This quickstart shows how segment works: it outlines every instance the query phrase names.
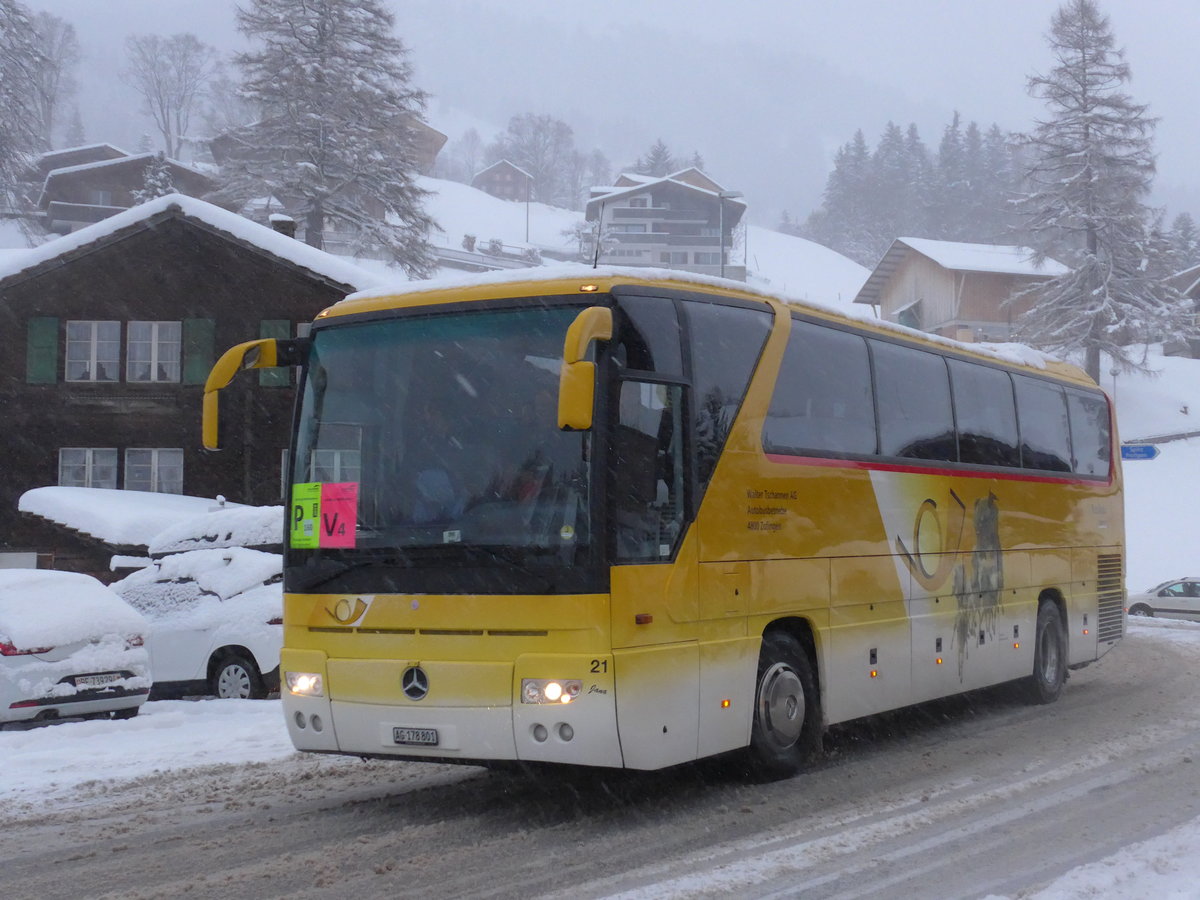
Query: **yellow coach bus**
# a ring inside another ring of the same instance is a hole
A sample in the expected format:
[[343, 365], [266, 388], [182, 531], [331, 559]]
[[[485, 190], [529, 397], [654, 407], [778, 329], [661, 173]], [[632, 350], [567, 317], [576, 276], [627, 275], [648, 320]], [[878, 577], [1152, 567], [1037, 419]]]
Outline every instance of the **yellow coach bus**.
[[305, 339], [251, 341], [225, 353], [206, 384], [204, 442], [217, 446], [217, 393], [240, 367], [300, 366], [300, 390], [290, 456], [282, 663], [283, 703], [291, 738], [300, 750], [398, 758], [469, 761], [515, 760], [650, 770], [741, 749], [758, 768], [788, 774], [819, 749], [827, 725], [1017, 679], [1034, 703], [1056, 700], [1069, 673], [1111, 649], [1123, 635], [1123, 511], [1117, 438], [1108, 397], [1078, 369], [1037, 355], [962, 344], [680, 273], [582, 268], [354, 295], [320, 314]]

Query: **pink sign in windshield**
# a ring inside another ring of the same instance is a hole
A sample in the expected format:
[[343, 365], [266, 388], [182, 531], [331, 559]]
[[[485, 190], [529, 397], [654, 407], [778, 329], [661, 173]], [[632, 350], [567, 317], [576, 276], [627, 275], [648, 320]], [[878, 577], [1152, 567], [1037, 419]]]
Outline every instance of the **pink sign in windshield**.
[[325, 483], [321, 485], [319, 533], [319, 546], [324, 547], [354, 547], [356, 539], [358, 483]]

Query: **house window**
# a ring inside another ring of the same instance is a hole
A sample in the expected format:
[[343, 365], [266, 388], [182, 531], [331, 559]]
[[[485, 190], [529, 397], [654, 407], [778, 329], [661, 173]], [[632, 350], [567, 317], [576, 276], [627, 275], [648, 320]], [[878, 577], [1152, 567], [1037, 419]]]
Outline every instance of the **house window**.
[[609, 227], [611, 232], [616, 233], [646, 233], [647, 229], [646, 224], [613, 224]]
[[154, 448], [152, 449], [126, 449], [125, 454], [125, 477], [124, 486], [126, 490], [133, 490], [179, 494], [183, 493], [183, 449]]
[[113, 196], [111, 191], [107, 190], [92, 189], [89, 193], [91, 198], [91, 203], [95, 205], [104, 206], [113, 206]]
[[615, 248], [606, 252], [606, 256], [615, 257], [639, 257], [643, 255], [644, 251], [639, 249]]
[[126, 377], [128, 382], [180, 382], [181, 341], [181, 322], [161, 322], [133, 321], [128, 324], [127, 345], [127, 366]]
[[59, 465], [58, 484], [61, 486], [116, 489], [117, 450], [113, 448], [61, 448], [59, 452]]
[[707, 226], [701, 226], [699, 230], [699, 235], [709, 237], [719, 237], [721, 232], [719, 227]]
[[119, 380], [120, 334], [120, 323], [116, 321], [69, 321], [67, 325], [66, 344], [66, 380], [76, 382], [115, 382]]
[[720, 265], [722, 255], [718, 252], [695, 252], [692, 257], [695, 265]]
[[660, 252], [659, 259], [660, 263], [675, 264], [687, 264], [688, 260], [688, 253], [685, 251], [666, 251]]
[[310, 476], [313, 481], [338, 483], [345, 482], [361, 482], [361, 451], [346, 449], [317, 449], [312, 452], [312, 468]]
[[634, 208], [647, 208], [649, 204], [648, 198], [644, 197], [637, 197], [629, 199], [629, 207]]

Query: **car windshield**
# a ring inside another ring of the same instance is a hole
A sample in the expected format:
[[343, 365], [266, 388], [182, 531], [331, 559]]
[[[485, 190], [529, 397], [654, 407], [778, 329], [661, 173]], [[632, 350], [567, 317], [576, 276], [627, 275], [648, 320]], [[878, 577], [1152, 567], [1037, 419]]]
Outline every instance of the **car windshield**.
[[510, 559], [568, 566], [587, 541], [587, 437], [557, 429], [557, 384], [565, 333], [579, 308], [538, 304], [520, 309], [415, 316], [327, 327], [314, 334], [296, 439], [289, 541], [292, 551], [330, 551], [346, 559], [358, 551], [436, 549], [460, 552], [481, 548], [506, 548]]

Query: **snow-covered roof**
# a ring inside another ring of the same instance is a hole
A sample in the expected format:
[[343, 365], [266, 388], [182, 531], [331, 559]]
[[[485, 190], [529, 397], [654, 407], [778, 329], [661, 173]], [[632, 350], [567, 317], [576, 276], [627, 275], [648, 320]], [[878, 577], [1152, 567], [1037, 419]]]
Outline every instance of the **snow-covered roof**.
[[[78, 172], [116, 166], [121, 166], [158, 158], [158, 153], [149, 152], [135, 155], [94, 161], [52, 169], [47, 173], [46, 180], [53, 178]], [[165, 162], [173, 166], [193, 173], [201, 177], [209, 178], [209, 175], [187, 164], [166, 156]]]
[[126, 157], [129, 155], [126, 151], [112, 144], [105, 142], [97, 142], [73, 147], [56, 149], [42, 153], [38, 158], [38, 161], [46, 161], [59, 156], [64, 156], [78, 153], [89, 150], [106, 148], [116, 152]]
[[32, 249], [26, 254], [10, 260], [0, 260], [0, 281], [62, 257], [78, 249], [103, 242], [124, 229], [135, 227], [154, 217], [174, 211], [278, 258], [336, 282], [360, 290], [379, 284], [382, 279], [344, 259], [315, 248], [199, 199], [179, 194], [170, 194], [144, 203]]
[[[621, 197], [635, 195], [643, 192], [650, 188], [660, 186], [675, 186], [693, 192], [706, 195], [717, 201], [720, 197], [721, 191], [708, 189], [687, 181], [668, 176], [663, 178], [652, 179], [629, 187], [618, 187], [604, 194], [597, 194], [589, 198], [586, 206], [589, 216], [593, 207]], [[732, 205], [744, 208], [748, 205], [743, 198], [726, 197], [724, 201]], [[696, 170], [682, 170], [687, 172]]]
[[507, 166], [520, 173], [528, 179], [532, 180], [533, 176], [525, 170], [510, 161], [506, 159], [502, 159], [486, 167], [475, 174], [472, 180], [478, 179], [486, 173], [495, 168], [502, 166]]
[[183, 520], [191, 519], [220, 507], [214, 499], [172, 494], [93, 488], [51, 486], [32, 489], [23, 494], [18, 503], [18, 510], [36, 515], [113, 545], [148, 546], [159, 533]]
[[877, 304], [882, 289], [905, 257], [913, 251], [927, 257], [947, 270], [1017, 275], [1021, 276], [1048, 278], [1067, 273], [1068, 267], [1048, 256], [1040, 265], [1034, 261], [1035, 252], [1028, 247], [946, 241], [908, 237], [900, 237], [895, 239], [862, 287], [854, 303]]

